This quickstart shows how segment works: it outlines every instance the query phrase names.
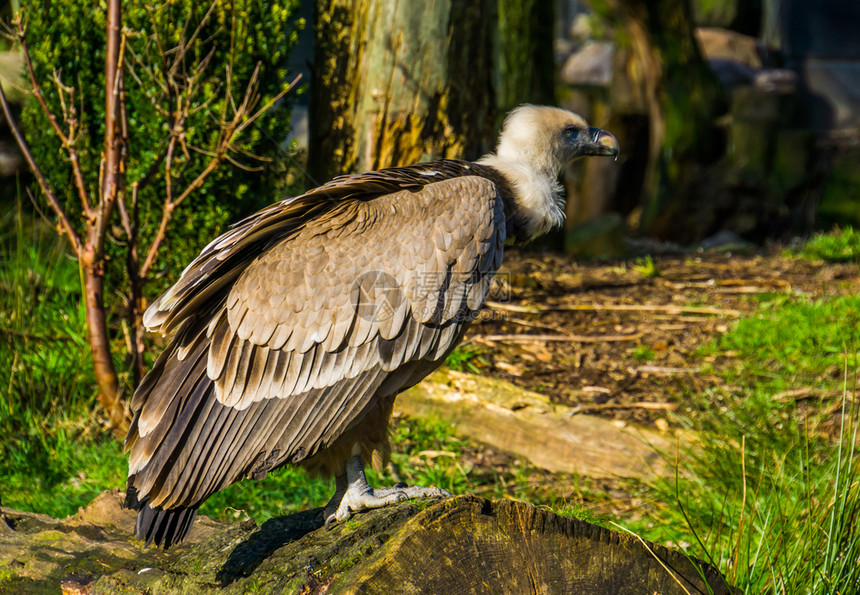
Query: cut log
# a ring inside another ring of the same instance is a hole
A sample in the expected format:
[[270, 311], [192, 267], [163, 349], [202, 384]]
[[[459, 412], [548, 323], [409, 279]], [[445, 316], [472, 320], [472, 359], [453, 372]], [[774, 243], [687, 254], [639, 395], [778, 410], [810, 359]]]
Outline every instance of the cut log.
[[551, 472], [580, 474], [595, 478], [631, 478], [650, 480], [667, 472], [668, 468], [660, 452], [673, 452], [673, 440], [668, 436], [650, 429], [633, 426], [620, 426], [610, 420], [585, 414], [574, 415], [571, 408], [553, 404], [545, 397], [502, 380], [443, 369], [431, 375], [420, 384], [399, 396], [395, 405], [396, 410], [409, 416], [418, 417], [430, 415], [452, 424], [457, 435], [527, 459], [536, 466]]
[[215, 523], [202, 517], [188, 543], [165, 552], [132, 541], [133, 513], [120, 509], [121, 494], [110, 491], [77, 516], [62, 520], [4, 509], [0, 533], [0, 593], [160, 593], [365, 593], [566, 593], [612, 594], [619, 593], [733, 593], [714, 568], [678, 552], [611, 530], [514, 501], [492, 501], [470, 495], [440, 500], [408, 502], [358, 515], [328, 531], [322, 528], [321, 508], [272, 519], [258, 527], [254, 522]]

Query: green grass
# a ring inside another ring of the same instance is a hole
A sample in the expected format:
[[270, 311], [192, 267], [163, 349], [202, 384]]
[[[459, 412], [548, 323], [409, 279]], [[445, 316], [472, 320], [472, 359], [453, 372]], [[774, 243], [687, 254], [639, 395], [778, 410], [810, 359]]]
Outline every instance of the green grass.
[[800, 255], [808, 258], [824, 260], [830, 262], [860, 262], [860, 231], [855, 231], [850, 225], [842, 228], [837, 228], [827, 234], [819, 233], [815, 235], [805, 243], [800, 251]]
[[127, 469], [127, 458], [122, 451], [122, 445], [110, 436], [103, 434], [94, 437], [84, 428], [55, 429], [39, 431], [31, 430], [20, 439], [4, 446], [5, 455], [0, 465], [0, 496], [3, 506], [42, 513], [61, 518], [76, 512], [78, 508], [87, 504], [103, 491], [124, 486]]
[[653, 348], [647, 345], [637, 345], [633, 350], [632, 354], [633, 358], [640, 362], [648, 362], [653, 361], [656, 355]]
[[76, 262], [67, 256], [65, 243], [54, 230], [36, 221], [27, 220], [20, 207], [2, 216], [0, 239], [0, 436], [0, 497], [3, 505], [60, 516], [71, 514], [103, 490], [120, 486], [127, 467], [119, 443], [101, 432], [98, 424], [92, 421], [96, 391], [90, 363], [89, 349], [84, 339], [86, 326], [80, 298], [80, 278]]
[[[644, 522], [632, 525], [643, 537], [681, 547], [693, 555], [712, 562], [736, 586], [746, 593], [847, 593], [860, 591], [860, 535], [854, 521], [860, 515], [859, 462], [856, 453], [858, 413], [855, 396], [860, 298], [853, 295], [824, 301], [773, 295], [764, 299], [756, 316], [739, 321], [735, 329], [701, 352], [703, 357], [732, 353], [734, 363], [723, 373], [729, 389], [689, 396], [690, 412], [675, 420], [696, 433], [696, 440], [681, 444], [677, 453], [666, 453], [677, 461], [676, 477], [651, 486], [649, 497], [655, 504], [653, 515]], [[807, 395], [821, 399], [799, 404], [783, 391], [809, 387]]]
[[712, 344], [701, 349], [699, 354], [715, 356], [728, 352], [736, 355], [733, 365], [724, 372], [725, 381], [775, 392], [791, 388], [808, 387], [824, 391], [837, 389], [840, 384], [845, 355], [854, 359], [857, 354], [857, 334], [860, 321], [860, 296], [853, 295], [816, 300], [790, 295], [760, 295], [757, 312], [752, 316], [739, 321], [734, 329]]
[[84, 373], [89, 367], [89, 350], [84, 339], [86, 326], [80, 298], [80, 280], [77, 264], [67, 256], [64, 242], [51, 228], [24, 220], [20, 210], [7, 215], [1, 223], [4, 230], [11, 230], [0, 236], [0, 366], [0, 389], [3, 399], [0, 409], [0, 431], [13, 430], [31, 414], [44, 415], [59, 405], [68, 410], [87, 404], [93, 395], [91, 379]]
[[488, 366], [488, 362], [484, 356], [486, 354], [486, 350], [480, 346], [469, 343], [463, 343], [455, 348], [446, 358], [445, 365], [452, 370], [463, 372], [480, 373], [481, 368]]
[[641, 276], [645, 278], [655, 278], [660, 276], [661, 272], [658, 266], [655, 264], [650, 255], [647, 255], [643, 258], [637, 258], [635, 262], [631, 267], [632, 270], [636, 272]]

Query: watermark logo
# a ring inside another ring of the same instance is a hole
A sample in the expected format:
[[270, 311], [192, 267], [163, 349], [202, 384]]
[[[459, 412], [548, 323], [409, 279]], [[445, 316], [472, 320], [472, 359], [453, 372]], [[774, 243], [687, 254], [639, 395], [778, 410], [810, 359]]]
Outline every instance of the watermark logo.
[[[443, 316], [447, 302], [455, 298], [461, 306], [457, 312], [450, 313], [455, 321], [473, 321], [479, 317], [486, 318], [486, 311], [482, 316], [481, 309], [473, 310], [467, 307], [468, 294], [485, 281], [477, 273], [465, 282], [452, 281], [451, 273], [421, 272], [411, 275], [409, 287], [403, 288], [394, 277], [387, 272], [374, 270], [362, 274], [353, 282], [350, 293], [350, 302], [359, 317], [365, 320], [382, 323], [405, 314], [402, 309], [408, 309], [413, 317], [436, 324], [449, 317]], [[511, 301], [511, 286], [509, 273], [501, 273], [493, 276], [482, 302], [488, 299], [501, 304]], [[456, 291], [461, 295], [451, 295]]]

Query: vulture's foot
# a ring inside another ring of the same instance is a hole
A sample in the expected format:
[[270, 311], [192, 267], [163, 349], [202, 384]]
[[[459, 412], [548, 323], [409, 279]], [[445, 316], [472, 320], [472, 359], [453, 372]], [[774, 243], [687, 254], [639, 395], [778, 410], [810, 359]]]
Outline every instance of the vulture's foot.
[[361, 459], [357, 456], [349, 459], [346, 465], [346, 473], [336, 478], [336, 493], [325, 507], [324, 511], [325, 521], [325, 528], [329, 529], [334, 522], [341, 523], [349, 519], [354, 512], [376, 509], [411, 498], [446, 497], [451, 495], [448, 491], [435, 487], [408, 487], [402, 482], [390, 488], [372, 488], [367, 481]]

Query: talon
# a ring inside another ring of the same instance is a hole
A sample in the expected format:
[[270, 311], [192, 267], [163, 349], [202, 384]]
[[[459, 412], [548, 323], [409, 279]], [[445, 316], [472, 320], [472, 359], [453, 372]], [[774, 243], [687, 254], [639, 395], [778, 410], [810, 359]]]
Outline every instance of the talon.
[[333, 529], [333, 524], [331, 524], [337, 520], [334, 512], [326, 517], [324, 524], [324, 529], [327, 531], [331, 530], [332, 527]]
[[389, 488], [373, 489], [367, 482], [363, 469], [363, 464], [359, 457], [353, 457], [347, 463], [345, 472], [336, 478], [336, 493], [326, 506], [323, 513], [325, 517], [324, 527], [327, 531], [336, 523], [342, 523], [349, 519], [353, 513], [380, 508], [412, 498], [441, 497], [446, 497], [451, 495], [448, 491], [434, 487], [408, 487], [404, 482], [400, 482]]

